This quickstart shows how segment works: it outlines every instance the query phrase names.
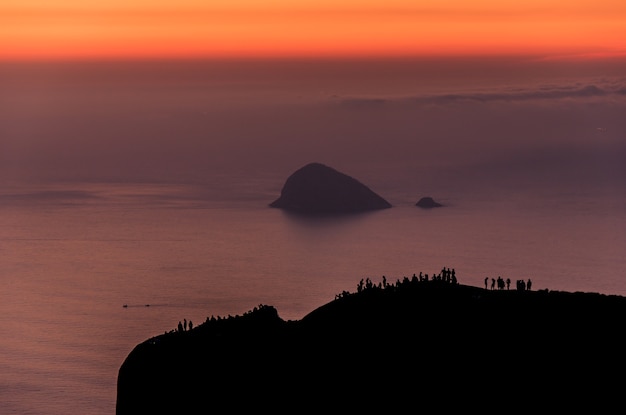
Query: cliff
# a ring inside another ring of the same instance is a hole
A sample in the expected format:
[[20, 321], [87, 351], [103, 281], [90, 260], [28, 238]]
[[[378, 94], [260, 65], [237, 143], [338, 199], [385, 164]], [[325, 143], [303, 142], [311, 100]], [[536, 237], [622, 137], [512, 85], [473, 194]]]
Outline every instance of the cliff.
[[[568, 394], [584, 389], [586, 400], [611, 392], [610, 374], [625, 368], [622, 333], [626, 311], [626, 298], [592, 293], [550, 291], [490, 290], [444, 281], [423, 281], [413, 278], [390, 284], [360, 284], [356, 293], [346, 292], [297, 321], [283, 321], [274, 307], [261, 305], [241, 315], [208, 320], [189, 331], [174, 331], [150, 338], [133, 349], [119, 369], [116, 414], [120, 415], [144, 413], [210, 413], [228, 407], [229, 412], [267, 410], [275, 412], [300, 411], [305, 404], [310, 411], [345, 408], [351, 410], [385, 409], [386, 413], [396, 413], [418, 399], [426, 404], [442, 394], [479, 393], [484, 400], [493, 392], [521, 388], [532, 389], [533, 395], [522, 399], [529, 404], [540, 397], [556, 399], [565, 388]], [[485, 403], [483, 409], [493, 404]]]

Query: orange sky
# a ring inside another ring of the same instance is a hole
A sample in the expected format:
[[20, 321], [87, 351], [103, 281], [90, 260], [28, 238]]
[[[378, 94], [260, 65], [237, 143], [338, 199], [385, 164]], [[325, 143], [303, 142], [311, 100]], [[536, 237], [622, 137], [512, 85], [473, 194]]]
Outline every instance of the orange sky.
[[0, 59], [23, 59], [184, 57], [345, 56], [484, 54], [534, 54], [564, 56], [602, 56], [626, 53], [626, 1], [620, 0], [439, 0], [176, 0], [0, 0]]

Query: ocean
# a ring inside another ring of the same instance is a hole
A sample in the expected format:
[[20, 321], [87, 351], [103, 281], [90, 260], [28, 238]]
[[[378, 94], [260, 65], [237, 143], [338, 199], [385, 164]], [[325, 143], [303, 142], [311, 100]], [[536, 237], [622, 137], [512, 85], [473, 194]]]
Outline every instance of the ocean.
[[[436, 274], [444, 267], [454, 268], [460, 284], [483, 287], [485, 278], [531, 279], [533, 290], [579, 291], [626, 295], [626, 131], [624, 79], [611, 63], [601, 67], [570, 63], [452, 62], [397, 61], [386, 65], [375, 62], [324, 63], [190, 62], [3, 64], [0, 104], [0, 279], [0, 322], [5, 334], [0, 341], [0, 412], [9, 415], [113, 414], [115, 410], [117, 371], [136, 344], [173, 329], [185, 318], [196, 326], [212, 316], [240, 315], [260, 304], [273, 305], [284, 320], [298, 320], [344, 291], [354, 292], [361, 279], [394, 281], [416, 273]], [[267, 206], [278, 197], [288, 175], [315, 160], [360, 180], [394, 206], [389, 209], [339, 217], [301, 217]], [[417, 208], [415, 202], [428, 195], [445, 206], [433, 209]]]

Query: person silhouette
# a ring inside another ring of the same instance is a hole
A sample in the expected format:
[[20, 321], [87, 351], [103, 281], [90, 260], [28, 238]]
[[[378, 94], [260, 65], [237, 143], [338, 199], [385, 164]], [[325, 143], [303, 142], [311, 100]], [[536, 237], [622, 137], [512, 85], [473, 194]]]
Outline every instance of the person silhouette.
[[526, 285], [526, 289], [530, 291], [531, 289], [532, 282], [530, 278], [527, 281]]

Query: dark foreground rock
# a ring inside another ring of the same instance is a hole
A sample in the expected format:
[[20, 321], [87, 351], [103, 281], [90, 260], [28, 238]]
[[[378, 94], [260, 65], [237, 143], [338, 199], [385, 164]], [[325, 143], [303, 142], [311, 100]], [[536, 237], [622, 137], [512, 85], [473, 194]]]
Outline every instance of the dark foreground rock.
[[572, 405], [592, 404], [596, 407], [621, 403], [621, 378], [626, 367], [623, 334], [626, 312], [626, 297], [589, 293], [549, 291], [491, 290], [439, 281], [406, 281], [393, 285], [374, 285], [353, 293], [346, 292], [297, 321], [284, 321], [273, 306], [259, 306], [239, 316], [209, 320], [188, 331], [173, 331], [149, 339], [134, 348], [119, 369], [116, 415], [137, 414], [247, 413], [261, 411], [275, 413], [362, 411], [388, 413], [405, 413], [407, 407], [428, 407], [443, 411], [462, 408], [470, 410], [502, 409], [531, 410], [548, 405], [554, 409]]
[[356, 179], [320, 163], [310, 163], [299, 169], [288, 177], [281, 191], [281, 196], [269, 205], [272, 207], [279, 208], [289, 211], [308, 214], [339, 214], [359, 212], [390, 208], [391, 204]]

